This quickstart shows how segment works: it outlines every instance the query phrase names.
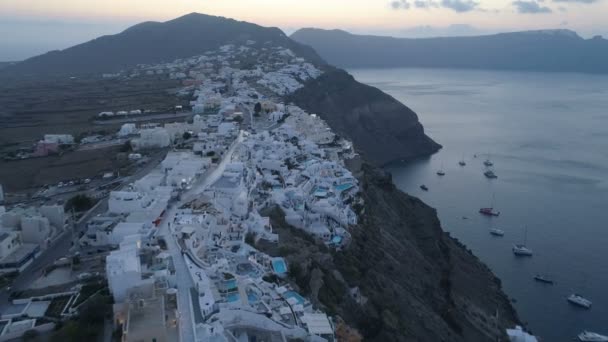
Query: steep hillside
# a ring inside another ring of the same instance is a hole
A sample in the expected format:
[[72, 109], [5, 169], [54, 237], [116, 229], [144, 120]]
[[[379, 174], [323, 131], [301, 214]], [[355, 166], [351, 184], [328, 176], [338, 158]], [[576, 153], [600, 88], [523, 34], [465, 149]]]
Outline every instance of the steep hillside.
[[328, 63], [341, 67], [418, 67], [483, 69], [578, 72], [599, 73], [608, 73], [608, 40], [598, 37], [586, 40], [580, 37], [574, 32], [566, 30], [529, 31], [472, 37], [455, 37], [410, 39], [376, 36], [356, 35], [338, 30], [302, 29], [292, 34], [291, 38], [297, 41], [312, 46]]
[[442, 231], [434, 209], [397, 189], [388, 175], [375, 168], [364, 165], [358, 176], [362, 186], [362, 194], [365, 201], [361, 223], [352, 229], [352, 241], [349, 247], [338, 253], [330, 253], [321, 243], [316, 243], [298, 230], [286, 224], [279, 209], [270, 212], [273, 228], [280, 236], [280, 247], [258, 246], [270, 254], [286, 257], [289, 262], [291, 279], [300, 290], [310, 295], [314, 303], [339, 316], [350, 326], [356, 328], [367, 341], [444, 341], [449, 342], [506, 341], [505, 329], [519, 323], [517, 315], [502, 291], [500, 282], [485, 265], [457, 241]]
[[418, 119], [417, 115], [409, 108], [385, 93], [376, 88], [359, 83], [353, 77], [343, 70], [328, 67], [326, 72], [320, 77], [312, 81], [288, 98], [288, 102], [292, 102], [312, 113], [317, 113], [339, 134], [349, 138], [366, 160], [377, 165], [382, 165], [392, 161], [404, 159], [409, 160], [416, 157], [429, 155], [437, 151], [441, 146], [425, 135], [424, 130]]
[[162, 62], [198, 55], [226, 44], [244, 44], [249, 40], [255, 40], [257, 44], [263, 44], [268, 41], [287, 47], [299, 54], [316, 63], [323, 63], [314, 51], [291, 40], [279, 28], [268, 28], [253, 24], [220, 17], [194, 13], [165, 22], [145, 22], [134, 26], [116, 35], [103, 36], [94, 40], [59, 51], [53, 51], [18, 63], [2, 70], [13, 75], [40, 75], [85, 74], [117, 71], [137, 65]]

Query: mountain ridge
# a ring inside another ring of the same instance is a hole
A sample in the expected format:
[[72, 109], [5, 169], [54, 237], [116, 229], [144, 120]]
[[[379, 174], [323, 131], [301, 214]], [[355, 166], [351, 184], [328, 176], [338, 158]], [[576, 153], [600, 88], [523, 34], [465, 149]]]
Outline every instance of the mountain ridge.
[[329, 63], [343, 68], [376, 67], [416, 67], [513, 70], [529, 71], [608, 73], [608, 65], [603, 61], [608, 60], [608, 41], [598, 36], [588, 39], [583, 39], [573, 31], [560, 29], [513, 32], [476, 36], [420, 38], [398, 38], [386, 36], [358, 35], [342, 30], [327, 30], [309, 28], [296, 31], [290, 37], [298, 42], [311, 46]]
[[[152, 64], [199, 55], [229, 43], [243, 43], [253, 37], [280, 42], [298, 54], [317, 64], [326, 64], [310, 47], [294, 42], [278, 28], [268, 28], [255, 24], [223, 17], [195, 13], [191, 13], [175, 19], [163, 22], [148, 21], [130, 27], [117, 34], [102, 36], [84, 43], [62, 50], [56, 50], [18, 62], [4, 69], [3, 73], [13, 76], [33, 75], [38, 76], [56, 76], [115, 72], [133, 67], [139, 64]], [[262, 40], [257, 44], [264, 44]]]

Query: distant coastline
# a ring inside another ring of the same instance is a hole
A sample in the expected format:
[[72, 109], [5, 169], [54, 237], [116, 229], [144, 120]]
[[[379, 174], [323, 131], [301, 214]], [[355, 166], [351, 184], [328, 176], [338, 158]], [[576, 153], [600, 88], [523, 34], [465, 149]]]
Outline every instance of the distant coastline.
[[363, 35], [357, 35], [341, 30], [325, 30], [308, 28], [296, 31], [291, 38], [303, 44], [311, 46], [329, 63], [344, 68], [386, 68], [403, 67], [426, 68], [446, 68], [490, 70], [558, 72], [578, 72], [592, 74], [608, 74], [608, 41], [600, 36], [596, 36], [590, 39], [584, 39], [574, 32], [567, 30], [550, 30], [517, 32], [480, 36], [424, 38], [413, 39]]

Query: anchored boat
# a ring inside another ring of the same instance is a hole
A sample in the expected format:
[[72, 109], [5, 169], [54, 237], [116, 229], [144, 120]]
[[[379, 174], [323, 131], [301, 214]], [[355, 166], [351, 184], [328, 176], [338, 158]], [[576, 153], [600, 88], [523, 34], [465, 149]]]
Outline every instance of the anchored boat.
[[533, 251], [526, 246], [527, 238], [527, 227], [525, 227], [524, 232], [524, 242], [521, 244], [514, 244], [512, 248], [513, 253], [517, 256], [531, 256], [533, 255]]
[[490, 234], [501, 237], [505, 234], [503, 230], [497, 228], [493, 228], [491, 229], [490, 230]]
[[537, 274], [534, 276], [534, 280], [535, 280], [542, 283], [554, 285], [554, 281], [547, 276], [545, 275]]
[[575, 305], [588, 309], [590, 309], [592, 305], [592, 302], [578, 294], [574, 293], [567, 297], [568, 302]]
[[486, 177], [490, 179], [494, 179], [498, 178], [496, 174], [491, 170], [487, 170], [489, 171], [484, 172], [485, 177]]
[[581, 332], [577, 337], [579, 341], [586, 342], [608, 342], [608, 336], [602, 335], [597, 333], [585, 331]]

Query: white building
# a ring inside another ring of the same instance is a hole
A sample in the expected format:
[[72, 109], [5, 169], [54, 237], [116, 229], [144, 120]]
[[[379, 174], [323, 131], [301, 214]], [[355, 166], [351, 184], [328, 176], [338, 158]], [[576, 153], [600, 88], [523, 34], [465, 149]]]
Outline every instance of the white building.
[[510, 342], [536, 342], [538, 341], [536, 337], [524, 331], [521, 326], [517, 326], [513, 329], [507, 329], [506, 331]]
[[234, 122], [223, 122], [218, 125], [218, 127], [217, 131], [218, 135], [227, 136], [229, 136], [237, 133], [237, 127]]
[[122, 125], [118, 133], [118, 136], [122, 137], [127, 136], [133, 134], [135, 134], [137, 131], [136, 125], [133, 123], [127, 123]]
[[20, 237], [18, 232], [10, 231], [4, 231], [0, 233], [0, 260], [5, 258], [17, 250], [21, 246], [21, 242]]
[[73, 144], [74, 142], [74, 138], [72, 135], [66, 134], [48, 134], [44, 135], [44, 141], [47, 143], [55, 143], [60, 145], [65, 144]]
[[63, 229], [65, 222], [65, 213], [63, 205], [44, 205], [39, 208], [39, 212], [40, 212], [42, 216], [46, 217], [49, 221], [51, 225], [58, 229]]
[[123, 246], [124, 248], [111, 252], [106, 258], [106, 273], [110, 290], [114, 298], [115, 302], [121, 302], [125, 300], [129, 289], [146, 283], [147, 281], [142, 280], [141, 274], [142, 270], [138, 252], [137, 246], [133, 245], [131, 246]]
[[149, 205], [150, 200], [146, 194], [144, 193], [129, 191], [112, 191], [110, 194], [108, 204], [108, 211], [112, 213], [129, 213], [141, 210]]
[[21, 238], [24, 243], [30, 243], [39, 245], [45, 243], [51, 234], [51, 229], [49, 220], [45, 217], [37, 216], [27, 216], [21, 218]]
[[163, 148], [169, 146], [171, 142], [170, 136], [166, 129], [158, 127], [154, 128], [140, 130], [140, 137], [132, 140], [131, 143], [133, 148], [136, 150], [152, 148]]
[[120, 222], [107, 234], [106, 241], [108, 245], [118, 245], [122, 243], [127, 237], [140, 234], [145, 230], [145, 224], [140, 222]]
[[162, 169], [166, 175], [166, 185], [174, 187], [182, 187], [190, 185], [197, 177], [209, 167], [211, 161], [207, 158], [201, 158], [190, 153], [174, 152], [170, 152], [162, 162]]

